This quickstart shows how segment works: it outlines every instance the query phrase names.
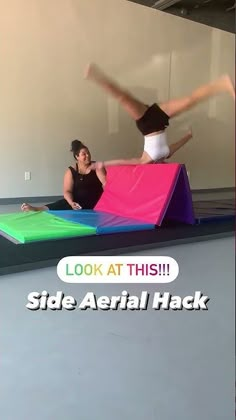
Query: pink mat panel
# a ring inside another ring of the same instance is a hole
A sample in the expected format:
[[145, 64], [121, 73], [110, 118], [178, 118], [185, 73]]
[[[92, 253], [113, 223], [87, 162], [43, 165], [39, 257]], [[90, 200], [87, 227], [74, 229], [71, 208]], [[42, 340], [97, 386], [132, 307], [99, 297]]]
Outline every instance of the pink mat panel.
[[115, 214], [120, 216], [132, 218], [148, 223], [152, 223], [157, 225], [161, 224], [165, 213], [174, 190], [181, 168], [181, 164], [171, 163], [169, 164], [154, 164], [131, 166], [116, 166], [107, 168], [107, 183], [103, 194], [96, 206], [94, 210], [102, 211]]

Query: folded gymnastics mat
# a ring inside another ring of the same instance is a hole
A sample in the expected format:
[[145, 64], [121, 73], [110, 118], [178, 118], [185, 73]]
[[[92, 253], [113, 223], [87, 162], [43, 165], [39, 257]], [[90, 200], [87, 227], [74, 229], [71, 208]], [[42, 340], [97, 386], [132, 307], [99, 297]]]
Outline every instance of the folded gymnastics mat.
[[47, 240], [67, 238], [92, 235], [96, 235], [96, 228], [92, 226], [88, 226], [78, 223], [74, 223], [46, 212], [20, 212], [16, 213], [4, 214], [0, 215], [0, 230], [2, 234], [17, 242], [24, 243]]
[[171, 163], [167, 164], [128, 165], [109, 167], [107, 169], [107, 182], [103, 193], [95, 208], [96, 211], [106, 212], [120, 216], [139, 220], [145, 223], [155, 224], [160, 226], [165, 220], [177, 221], [189, 224], [194, 224], [195, 220], [192, 202], [192, 198], [185, 166], [179, 164]]
[[2, 234], [22, 243], [56, 239], [130, 231], [154, 229], [156, 225], [160, 226], [163, 222], [169, 220], [191, 224], [195, 222], [191, 193], [185, 167], [179, 164], [155, 164], [153, 165], [121, 166], [111, 167], [107, 169], [107, 182], [103, 193], [94, 210], [34, 212], [5, 214], [0, 216], [0, 230]]
[[77, 211], [71, 210], [65, 211], [48, 211], [49, 214], [54, 214], [55, 216], [63, 218], [65, 220], [76, 223], [84, 224], [96, 228], [96, 234], [105, 234], [123, 232], [133, 231], [150, 230], [155, 228], [155, 224], [145, 223], [135, 219], [118, 216], [109, 213], [92, 210], [81, 210]]

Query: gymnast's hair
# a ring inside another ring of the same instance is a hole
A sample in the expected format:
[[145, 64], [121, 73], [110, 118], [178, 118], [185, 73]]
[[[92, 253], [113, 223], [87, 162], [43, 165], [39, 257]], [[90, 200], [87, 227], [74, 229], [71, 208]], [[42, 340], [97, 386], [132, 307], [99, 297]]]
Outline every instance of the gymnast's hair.
[[78, 156], [78, 155], [83, 148], [87, 149], [87, 146], [86, 146], [80, 141], [76, 139], [77, 140], [73, 140], [71, 144], [71, 150], [70, 150], [73, 154], [73, 155], [76, 160], [76, 156]]

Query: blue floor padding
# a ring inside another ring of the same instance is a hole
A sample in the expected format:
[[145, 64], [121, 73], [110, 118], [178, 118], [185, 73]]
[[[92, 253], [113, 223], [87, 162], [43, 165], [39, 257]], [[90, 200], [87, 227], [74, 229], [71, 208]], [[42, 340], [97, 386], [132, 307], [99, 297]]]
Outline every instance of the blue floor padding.
[[92, 210], [68, 210], [66, 211], [48, 211], [48, 212], [57, 216], [75, 223], [78, 223], [94, 227], [96, 227], [97, 234], [105, 234], [122, 232], [147, 230], [151, 230], [155, 229], [155, 225], [151, 224], [147, 224], [134, 219], [126, 218], [103, 212]]
[[219, 221], [217, 222], [222, 222], [232, 220], [234, 220], [235, 216], [235, 204], [234, 200], [230, 199], [228, 200], [222, 200], [202, 201], [194, 203], [194, 208], [196, 223], [209, 223]]
[[234, 220], [235, 216], [233, 215], [220, 215], [216, 216], [216, 215], [211, 216], [209, 215], [202, 214], [196, 216], [196, 223], [198, 224], [216, 222], [216, 221], [220, 222], [224, 222], [232, 220]]

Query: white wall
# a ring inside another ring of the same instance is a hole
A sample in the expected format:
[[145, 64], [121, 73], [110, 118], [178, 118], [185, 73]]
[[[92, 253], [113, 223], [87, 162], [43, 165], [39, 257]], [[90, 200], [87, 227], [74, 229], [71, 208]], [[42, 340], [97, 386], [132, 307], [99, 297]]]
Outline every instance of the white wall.
[[[1, 58], [0, 75], [0, 113], [1, 117], [0, 132], [0, 198], [49, 195], [57, 195], [62, 193], [62, 181], [65, 169], [73, 161], [69, 151], [71, 139], [79, 138], [90, 147], [94, 159], [107, 159], [137, 155], [142, 149], [142, 137], [133, 123], [120, 108], [95, 86], [83, 79], [83, 70], [89, 60], [95, 61], [143, 100], [150, 102], [167, 100], [173, 97], [185, 95], [200, 84], [213, 80], [223, 72], [228, 72], [234, 77], [234, 35], [122, 0], [0, 0], [0, 54]], [[171, 142], [184, 133], [184, 128], [192, 123], [195, 135], [193, 140], [171, 160], [185, 163], [190, 173], [191, 187], [196, 188], [230, 187], [234, 185], [234, 106], [230, 97], [224, 96], [200, 105], [193, 111], [176, 119], [168, 130]], [[24, 181], [24, 171], [32, 171], [32, 181]]]

